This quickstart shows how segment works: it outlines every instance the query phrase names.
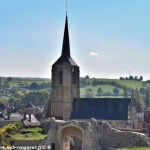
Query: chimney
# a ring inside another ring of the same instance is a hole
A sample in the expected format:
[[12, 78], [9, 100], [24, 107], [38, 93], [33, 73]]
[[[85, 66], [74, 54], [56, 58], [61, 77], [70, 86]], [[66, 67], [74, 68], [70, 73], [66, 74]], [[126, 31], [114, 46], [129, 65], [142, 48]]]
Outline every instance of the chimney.
[[23, 120], [26, 120], [26, 112], [22, 113], [24, 114], [24, 116]]

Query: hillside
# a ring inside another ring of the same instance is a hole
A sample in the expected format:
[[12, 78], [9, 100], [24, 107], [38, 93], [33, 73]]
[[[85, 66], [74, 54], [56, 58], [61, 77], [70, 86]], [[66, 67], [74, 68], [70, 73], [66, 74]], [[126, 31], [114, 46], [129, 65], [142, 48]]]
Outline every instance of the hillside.
[[[87, 85], [82, 87], [82, 86], [81, 84], [80, 91], [81, 93], [80, 94], [82, 97], [86, 95], [85, 94], [86, 90], [91, 89], [92, 89], [93, 92], [96, 97], [98, 88], [102, 88], [102, 94], [107, 93], [111, 93], [112, 95], [114, 87], [119, 89], [119, 94], [123, 94], [124, 89], [120, 87], [125, 85], [128, 89], [132, 89], [137, 90], [135, 89], [141, 90], [139, 89], [143, 88], [145, 89], [150, 88], [150, 83], [148, 83], [144, 81], [137, 81], [127, 80], [111, 79], [102, 79], [94, 78], [88, 79], [82, 78], [81, 81], [86, 79]], [[96, 82], [104, 82], [107, 84], [101, 84], [103, 83], [97, 84], [92, 84], [96, 79]], [[113, 86], [117, 83], [121, 86], [119, 87], [118, 85], [118, 87], [116, 86], [117, 87]], [[113, 83], [114, 83], [114, 85], [110, 84]]]
[[[25, 103], [31, 101], [36, 104], [40, 104], [42, 99], [44, 99], [43, 105], [45, 105], [47, 101], [50, 96], [51, 85], [51, 81], [50, 79], [38, 78], [6, 78], [2, 77], [0, 81], [0, 101], [12, 103], [17, 103], [16, 106], [20, 103]], [[149, 83], [145, 81], [125, 80], [113, 79], [109, 79], [89, 78], [80, 78], [80, 97], [96, 97], [94, 98], [102, 97], [124, 97], [126, 94], [126, 97], [131, 97], [132, 91], [134, 90], [138, 91], [141, 104], [144, 105], [145, 98], [146, 94], [146, 89], [150, 89], [150, 83]]]

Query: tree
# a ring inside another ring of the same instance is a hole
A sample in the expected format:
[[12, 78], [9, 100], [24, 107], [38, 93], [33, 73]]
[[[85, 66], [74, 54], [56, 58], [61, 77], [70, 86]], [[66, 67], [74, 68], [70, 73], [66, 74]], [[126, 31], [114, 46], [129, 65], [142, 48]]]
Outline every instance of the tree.
[[143, 79], [143, 77], [141, 75], [139, 79], [141, 82]]
[[30, 90], [39, 90], [40, 88], [40, 87], [36, 82], [32, 82], [30, 86]]
[[98, 80], [94, 79], [93, 78], [92, 85], [93, 86], [97, 86], [98, 84]]
[[97, 96], [100, 96], [102, 93], [102, 88], [100, 86], [97, 90]]
[[139, 91], [143, 96], [146, 92], [146, 89], [144, 88], [140, 88]]
[[21, 99], [15, 99], [14, 104], [13, 102], [13, 107], [16, 108], [21, 104]]
[[0, 88], [2, 85], [2, 78], [0, 76]]
[[81, 78], [80, 83], [81, 87], [84, 87], [88, 85], [88, 83], [87, 79], [83, 78]]
[[86, 79], [90, 79], [89, 75], [86, 75], [85, 77]]
[[131, 74], [129, 77], [129, 80], [134, 80], [134, 78]]
[[5, 95], [5, 90], [1, 89], [0, 90], [0, 95], [1, 97], [4, 93]]
[[9, 98], [8, 102], [9, 106], [9, 107], [13, 107], [13, 104], [15, 100], [14, 98]]
[[114, 88], [113, 91], [114, 95], [116, 95], [116, 97], [119, 93], [119, 89], [118, 88]]
[[12, 80], [12, 77], [8, 77], [7, 80], [9, 82], [13, 81]]
[[41, 92], [37, 91], [39, 92], [31, 92], [26, 95], [22, 98], [22, 102], [21, 103], [27, 104], [27, 103], [31, 102], [34, 104], [32, 105], [39, 106], [45, 106], [50, 96], [49, 92], [45, 91], [39, 91]]
[[9, 87], [9, 81], [7, 80], [5, 80], [4, 83], [5, 86]]
[[138, 76], [135, 76], [134, 80], [138, 80]]
[[17, 93], [18, 92], [18, 88], [16, 87], [11, 87], [11, 90], [10, 88], [9, 93], [13, 94], [13, 95]]
[[92, 90], [93, 89], [87, 89], [85, 94], [85, 98], [94, 98], [94, 94]]
[[146, 107], [150, 107], [150, 93], [149, 89], [146, 89], [146, 93], [145, 102]]
[[138, 103], [139, 101], [139, 97], [140, 99], [139, 95], [139, 91], [136, 87], [135, 93], [135, 97], [137, 101]]

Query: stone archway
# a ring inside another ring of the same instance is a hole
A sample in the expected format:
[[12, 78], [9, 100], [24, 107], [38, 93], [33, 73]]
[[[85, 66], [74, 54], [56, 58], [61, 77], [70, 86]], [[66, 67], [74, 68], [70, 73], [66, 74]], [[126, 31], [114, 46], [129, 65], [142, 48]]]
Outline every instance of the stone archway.
[[61, 135], [61, 150], [71, 150], [70, 147], [70, 142], [68, 138], [69, 137], [78, 137], [76, 138], [80, 139], [81, 143], [81, 149], [79, 150], [82, 150], [82, 145], [83, 141], [82, 143], [83, 137], [83, 135], [82, 130], [77, 127], [69, 126], [67, 128], [66, 126], [63, 130], [62, 128]]

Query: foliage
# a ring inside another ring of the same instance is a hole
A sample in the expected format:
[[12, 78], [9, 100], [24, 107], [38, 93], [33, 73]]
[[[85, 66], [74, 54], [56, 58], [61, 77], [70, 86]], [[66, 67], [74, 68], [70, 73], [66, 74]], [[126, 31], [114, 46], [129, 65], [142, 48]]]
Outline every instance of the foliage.
[[30, 86], [29, 87], [30, 90], [42, 90], [40, 89], [50, 88], [50, 83], [44, 83], [44, 82], [41, 84], [35, 83], [37, 82], [32, 82]]
[[150, 107], [150, 90], [148, 89], [146, 89], [146, 93], [145, 104], [146, 107]]
[[98, 80], [94, 79], [93, 78], [92, 85], [93, 86], [97, 86], [99, 84]]
[[5, 90], [1, 89], [0, 90], [0, 96], [4, 94], [5, 94]]
[[144, 95], [146, 93], [146, 89], [144, 88], [140, 88], [139, 92]]
[[12, 135], [11, 137], [15, 140], [37, 140], [44, 139], [47, 135], [42, 134], [42, 128], [36, 127], [34, 128], [23, 128], [18, 132], [17, 133]]
[[85, 78], [81, 78], [80, 81], [80, 87], [84, 87], [90, 84], [89, 79]]
[[114, 88], [113, 91], [114, 95], [118, 95], [119, 93], [119, 89], [118, 88]]
[[12, 80], [12, 77], [8, 77], [7, 80], [9, 82], [13, 81]]
[[22, 123], [20, 122], [15, 122], [17, 123], [9, 124], [7, 125], [2, 128], [0, 128], [0, 144], [2, 144], [4, 146], [9, 146], [11, 141], [14, 140], [38, 140], [43, 139], [48, 135], [42, 134], [42, 128], [37, 127], [29, 128], [24, 128]]
[[41, 133], [42, 132], [42, 128], [37, 127], [35, 128], [24, 128], [20, 131], [23, 133], [39, 133], [37, 132]]
[[89, 75], [86, 75], [85, 77], [86, 79], [90, 79]]
[[0, 88], [2, 85], [2, 78], [0, 76]]
[[131, 74], [129, 77], [124, 77], [126, 78], [120, 77], [120, 80], [129, 80], [142, 81], [143, 79], [143, 77], [142, 76], [138, 77], [138, 76], [133, 77]]
[[13, 134], [17, 131], [21, 129], [23, 126], [24, 125], [20, 122], [15, 122], [17, 123], [9, 124], [7, 125], [2, 128], [0, 128], [0, 143], [5, 146], [9, 146], [10, 145], [10, 141], [12, 140], [10, 136], [8, 135], [10, 134], [14, 133]]
[[93, 89], [87, 89], [85, 94], [85, 98], [94, 98], [94, 94], [92, 90]]
[[21, 99], [20, 98], [16, 98], [12, 97], [13, 98], [9, 98], [8, 102], [10, 107], [12, 107], [17, 108], [21, 103]]
[[49, 98], [50, 97], [49, 92], [45, 91], [42, 91], [38, 92], [31, 92], [24, 96], [22, 99], [21, 103], [27, 104], [27, 103], [31, 102], [34, 104], [32, 105], [38, 106], [42, 106], [46, 105], [47, 102]]
[[[1, 89], [5, 91], [5, 94], [3, 91], [1, 96], [0, 94], [0, 96], [1, 102], [5, 102], [6, 103], [8, 101], [9, 106], [17, 107], [19, 104], [23, 103], [27, 103], [31, 101], [34, 105], [38, 105], [42, 103], [42, 106], [46, 104], [45, 102], [49, 99], [50, 95], [51, 80], [47, 79], [31, 78], [14, 78], [13, 76], [13, 80], [10, 82], [7, 81], [7, 78], [1, 77]], [[132, 80], [128, 80], [122, 79], [124, 80], [110, 79], [106, 79], [90, 78], [87, 74], [87, 76], [80, 78], [80, 95], [81, 97], [85, 97], [87, 89], [92, 89], [92, 97], [127, 97], [125, 96], [131, 97], [131, 94], [133, 90], [139, 89], [139, 99], [140, 103], [144, 105], [145, 103], [146, 94], [146, 89], [150, 87], [150, 83], [146, 82], [147, 81]], [[35, 82], [37, 86], [38, 84], [38, 90], [34, 90], [31, 88], [31, 84]], [[119, 94], [114, 96], [113, 91], [114, 88], [116, 88], [119, 90]], [[99, 96], [98, 94], [98, 89], [101, 88], [102, 92]], [[125, 85], [127, 88], [126, 93], [124, 96], [125, 88], [124, 90]], [[33, 94], [34, 92], [37, 93], [35, 92], [41, 93], [39, 94]], [[41, 92], [46, 92], [46, 94], [42, 93], [42, 95]], [[48, 99], [47, 99], [47, 93], [48, 95]], [[137, 77], [133, 77], [136, 78], [137, 80]], [[7, 84], [4, 83], [7, 82]], [[138, 79], [140, 78], [139, 76]], [[40, 98], [43, 97], [45, 98]]]
[[101, 87], [100, 86], [97, 90], [97, 96], [101, 96], [102, 92], [103, 92]]

